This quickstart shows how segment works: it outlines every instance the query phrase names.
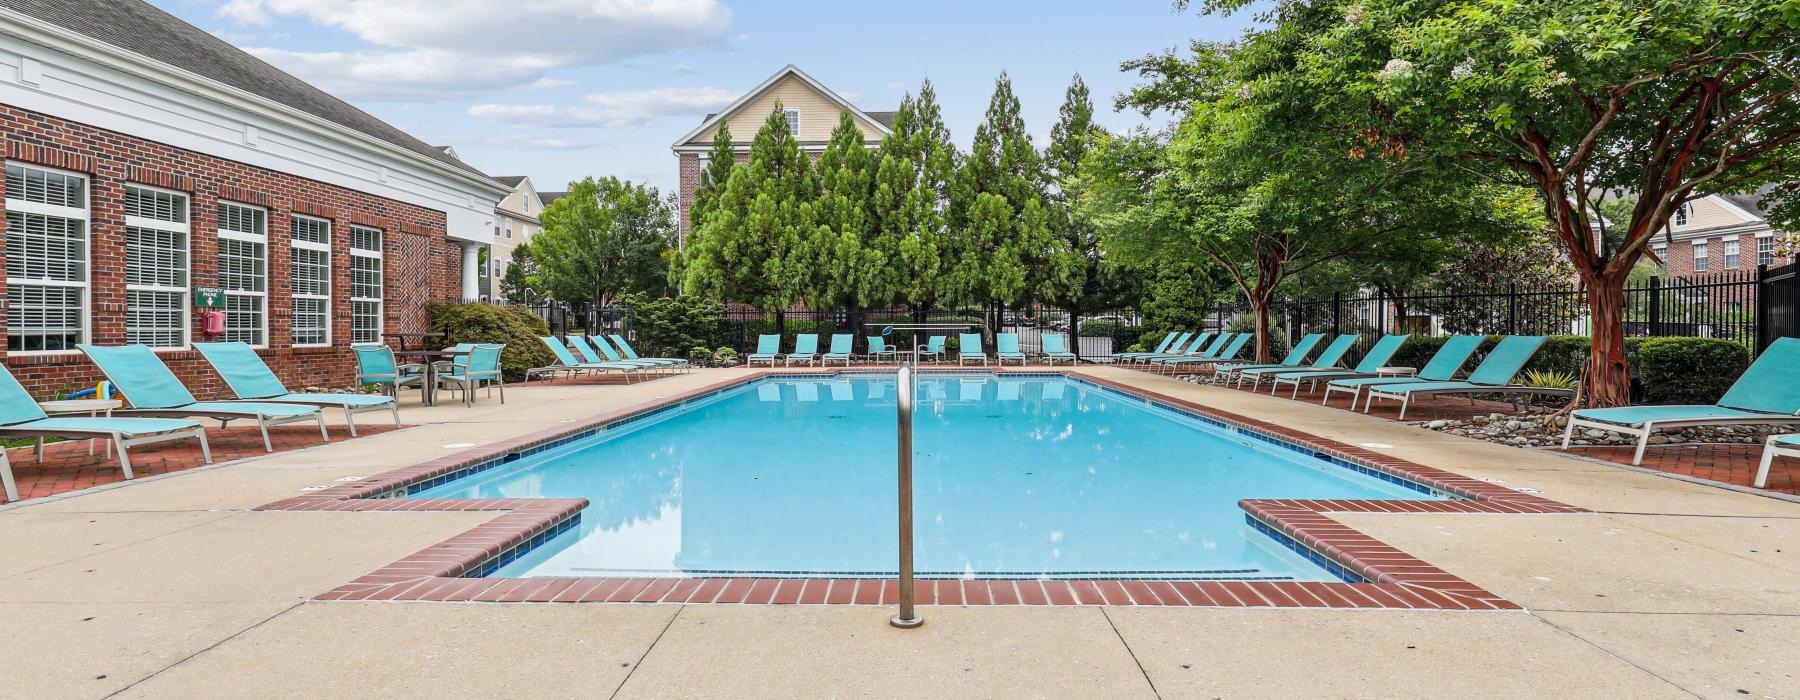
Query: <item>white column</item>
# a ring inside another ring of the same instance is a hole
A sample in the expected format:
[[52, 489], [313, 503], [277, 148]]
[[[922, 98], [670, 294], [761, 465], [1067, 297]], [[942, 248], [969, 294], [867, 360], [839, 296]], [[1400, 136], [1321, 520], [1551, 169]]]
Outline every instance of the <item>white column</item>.
[[459, 241], [463, 255], [462, 261], [461, 296], [464, 301], [478, 301], [480, 295], [478, 278], [480, 259], [480, 252], [483, 245], [477, 242]]

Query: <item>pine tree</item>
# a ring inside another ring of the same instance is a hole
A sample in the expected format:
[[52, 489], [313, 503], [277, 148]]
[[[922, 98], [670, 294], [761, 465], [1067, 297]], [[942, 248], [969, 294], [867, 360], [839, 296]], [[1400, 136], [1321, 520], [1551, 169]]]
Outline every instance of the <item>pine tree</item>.
[[783, 106], [778, 102], [753, 140], [747, 162], [732, 169], [696, 227], [690, 241], [682, 288], [686, 293], [747, 303], [770, 312], [785, 309], [804, 289], [804, 278], [794, 272], [809, 264], [812, 205], [818, 191], [809, 160], [801, 153], [789, 130]]
[[1053, 234], [1057, 239], [1056, 254], [1060, 259], [1051, 268], [1057, 273], [1038, 277], [1040, 297], [1071, 312], [1070, 327], [1078, 336], [1081, 312], [1114, 306], [1133, 294], [1135, 277], [1109, 263], [1101, 252], [1097, 227], [1076, 208], [1081, 193], [1080, 165], [1096, 141], [1105, 132], [1093, 122], [1093, 105], [1089, 91], [1080, 75], [1076, 74], [1070, 83], [1044, 155], [1049, 184], [1047, 190]]
[[905, 277], [899, 296], [916, 307], [931, 306], [942, 297], [940, 279], [948, 263], [942, 256], [945, 247], [947, 199], [958, 161], [958, 152], [950, 140], [948, 128], [944, 125], [932, 83], [925, 79], [916, 98], [909, 95], [902, 100], [889, 137], [882, 144], [877, 172], [877, 218], [883, 240], [893, 241]]
[[[1031, 270], [1032, 277], [1060, 278], [1058, 245], [1051, 231], [1044, 188], [1046, 180], [1043, 164], [1020, 117], [1020, 105], [1006, 73], [1000, 74], [983, 123], [977, 128], [971, 151], [953, 181], [949, 197], [949, 232], [945, 255], [952, 260], [943, 288], [948, 299], [963, 304], [1031, 303], [1036, 297], [1034, 285], [1026, 285], [1024, 270]], [[1003, 210], [1009, 216], [996, 219]]]
[[737, 163], [728, 123], [722, 121], [713, 135], [713, 146], [701, 170], [698, 183], [694, 192], [694, 200], [689, 212], [691, 226], [696, 226], [718, 191], [727, 181], [733, 168]]

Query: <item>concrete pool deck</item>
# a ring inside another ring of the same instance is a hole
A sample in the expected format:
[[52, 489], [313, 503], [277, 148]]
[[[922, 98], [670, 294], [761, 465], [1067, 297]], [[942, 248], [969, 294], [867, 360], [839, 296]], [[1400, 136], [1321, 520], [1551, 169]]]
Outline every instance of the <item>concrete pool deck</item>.
[[708, 370], [635, 385], [509, 387], [509, 403], [402, 408], [410, 429], [30, 502], [0, 510], [0, 628], [10, 629], [8, 693], [25, 697], [432, 696], [621, 696], [1018, 695], [1148, 697], [1424, 695], [1471, 696], [1792, 697], [1800, 688], [1800, 504], [1539, 452], [1484, 443], [1327, 408], [1108, 368], [1091, 368], [1090, 374], [1469, 476], [1497, 481], [1595, 512], [1551, 515], [1337, 514], [1338, 520], [1522, 605], [1526, 611], [1453, 612], [1111, 607], [924, 607], [925, 629], [907, 632], [887, 627], [885, 608], [858, 606], [596, 605], [318, 602], [311, 597], [497, 517], [495, 512], [270, 512], [251, 509], [350, 477], [367, 477], [481, 444], [527, 435], [567, 419], [614, 411], [751, 372]]

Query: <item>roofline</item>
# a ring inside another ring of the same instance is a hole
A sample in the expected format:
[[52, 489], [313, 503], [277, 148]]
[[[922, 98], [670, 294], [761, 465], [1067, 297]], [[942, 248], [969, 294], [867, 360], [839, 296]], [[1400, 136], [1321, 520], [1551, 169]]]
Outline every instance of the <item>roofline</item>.
[[679, 148], [740, 109], [757, 96], [766, 91], [782, 78], [791, 73], [838, 104], [877, 129], [884, 137], [892, 134], [892, 130], [874, 119], [853, 104], [794, 65], [790, 63], [726, 106], [672, 144], [672, 148]]
[[1767, 220], [1763, 217], [1757, 216], [1730, 201], [1727, 197], [1714, 193], [1706, 196], [1713, 200], [1729, 211], [1744, 218], [1748, 221], [1755, 222], [1762, 222]]
[[385, 156], [413, 164], [491, 193], [503, 195], [512, 191], [484, 174], [462, 169], [406, 148], [252, 93], [12, 10], [0, 7], [0, 30], [36, 44], [33, 34], [50, 36], [59, 43], [47, 48], [111, 68], [140, 75], [250, 113], [312, 131], [378, 152]]

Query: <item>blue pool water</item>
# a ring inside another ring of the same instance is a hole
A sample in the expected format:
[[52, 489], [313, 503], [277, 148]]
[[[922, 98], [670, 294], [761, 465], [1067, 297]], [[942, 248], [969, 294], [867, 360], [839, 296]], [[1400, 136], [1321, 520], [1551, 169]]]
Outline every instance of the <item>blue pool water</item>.
[[[1433, 496], [1148, 404], [1136, 398], [1060, 377], [926, 374], [919, 376], [915, 437], [916, 561], [921, 575], [980, 577], [1135, 577], [1332, 580], [1332, 574], [1278, 541], [1251, 528], [1237, 502], [1244, 498], [1429, 499]], [[414, 494], [418, 497], [518, 498], [583, 497], [591, 500], [577, 526], [493, 572], [501, 576], [892, 576], [896, 549], [895, 375], [872, 374], [830, 378], [770, 378]]]

